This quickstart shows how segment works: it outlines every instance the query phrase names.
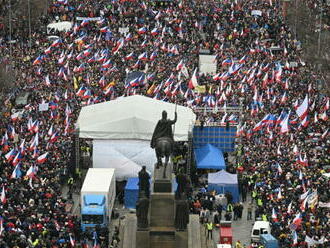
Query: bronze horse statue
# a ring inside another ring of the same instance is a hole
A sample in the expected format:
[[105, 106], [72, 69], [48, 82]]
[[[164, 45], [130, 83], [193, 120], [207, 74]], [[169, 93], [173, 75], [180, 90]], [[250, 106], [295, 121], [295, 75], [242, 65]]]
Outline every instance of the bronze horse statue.
[[157, 159], [157, 164], [156, 168], [158, 169], [159, 167], [163, 165], [162, 160], [162, 158], [166, 157], [165, 158], [164, 168], [163, 177], [164, 179], [166, 176], [166, 170], [169, 160], [169, 159], [172, 154], [173, 144], [172, 145], [173, 141], [170, 138], [166, 137], [161, 137], [156, 140], [156, 143], [155, 148]]

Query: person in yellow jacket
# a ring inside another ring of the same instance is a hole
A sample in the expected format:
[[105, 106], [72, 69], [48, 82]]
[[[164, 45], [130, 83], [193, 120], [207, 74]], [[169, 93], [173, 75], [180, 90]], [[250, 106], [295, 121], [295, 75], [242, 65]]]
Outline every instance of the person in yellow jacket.
[[235, 244], [235, 248], [243, 248], [243, 246], [240, 241], [241, 240], [237, 240]]
[[207, 235], [207, 239], [211, 238], [212, 241], [213, 238], [213, 234], [212, 236], [214, 226], [211, 220], [208, 220], [207, 224], [206, 222]]

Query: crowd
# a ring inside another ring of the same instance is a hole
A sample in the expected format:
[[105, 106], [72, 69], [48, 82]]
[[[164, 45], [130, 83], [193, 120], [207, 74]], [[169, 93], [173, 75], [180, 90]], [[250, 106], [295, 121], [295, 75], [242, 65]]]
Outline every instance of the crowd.
[[[301, 53], [287, 25], [282, 21], [279, 1], [261, 1], [257, 0], [241, 1], [174, 1], [166, 6], [156, 5], [150, 1], [102, 1], [54, 0], [48, 9], [48, 16], [42, 18], [41, 23], [53, 21], [70, 21], [74, 23], [71, 31], [55, 33], [61, 38], [54, 41], [48, 39], [44, 32], [33, 31], [31, 49], [25, 41], [27, 37], [17, 37], [18, 41], [9, 45], [7, 34], [0, 38], [1, 63], [8, 63], [15, 72], [16, 82], [14, 89], [4, 97], [4, 110], [0, 125], [2, 138], [1, 143], [1, 170], [0, 247], [66, 247], [83, 245], [85, 241], [92, 238], [80, 232], [78, 219], [65, 211], [66, 199], [61, 197], [61, 181], [65, 175], [64, 171], [74, 173], [70, 166], [74, 124], [82, 106], [112, 100], [118, 97], [139, 94], [191, 107], [215, 107], [221, 109], [240, 104], [239, 97], [243, 98], [244, 112], [242, 118], [223, 113], [212, 118], [226, 122], [234, 120], [240, 123], [237, 134], [242, 138], [243, 146], [241, 170], [247, 174], [252, 195], [260, 211], [273, 223], [274, 233], [284, 247], [296, 246], [305, 248], [306, 242], [323, 247], [329, 246], [329, 182], [321, 175], [330, 170], [325, 167], [329, 162], [328, 120], [329, 98], [318, 90], [316, 83], [319, 76], [311, 66], [300, 59]], [[198, 66], [199, 49], [207, 49], [216, 56], [218, 74], [214, 75], [193, 73]], [[27, 105], [21, 110], [15, 110], [15, 98], [22, 92], [30, 92], [31, 96]], [[300, 119], [295, 110], [300, 109], [307, 94], [307, 119]], [[126, 81], [126, 75], [134, 71], [144, 71], [146, 76]], [[101, 17], [97, 20], [76, 20], [77, 17]], [[39, 104], [48, 104], [49, 110], [39, 112]], [[261, 11], [252, 15], [253, 10]]]

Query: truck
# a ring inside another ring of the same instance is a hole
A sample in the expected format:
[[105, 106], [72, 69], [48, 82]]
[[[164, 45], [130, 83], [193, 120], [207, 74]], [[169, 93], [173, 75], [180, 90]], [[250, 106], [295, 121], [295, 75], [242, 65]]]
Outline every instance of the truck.
[[260, 237], [260, 243], [266, 248], [277, 248], [279, 247], [278, 242], [279, 241], [270, 234], [261, 234]]
[[224, 244], [232, 245], [233, 237], [231, 223], [231, 221], [221, 221], [220, 224], [219, 233], [220, 241], [219, 239], [219, 244], [225, 245]]
[[80, 199], [81, 209], [81, 229], [84, 231], [92, 231], [98, 225], [101, 227], [107, 227], [110, 222], [113, 210], [116, 194], [115, 169], [111, 168], [90, 168], [87, 173], [82, 186], [81, 191]]

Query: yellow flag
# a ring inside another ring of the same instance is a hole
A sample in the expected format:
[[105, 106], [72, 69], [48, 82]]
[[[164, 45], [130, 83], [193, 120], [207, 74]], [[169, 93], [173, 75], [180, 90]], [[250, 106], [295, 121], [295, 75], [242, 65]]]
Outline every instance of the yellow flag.
[[149, 95], [152, 95], [156, 87], [156, 85], [154, 84], [152, 84], [147, 91], [148, 96]]
[[205, 85], [199, 86], [201, 85], [197, 85], [196, 87], [195, 85], [195, 91], [199, 93], [205, 93], [206, 91]]
[[73, 83], [74, 89], [78, 89], [79, 87], [78, 82], [75, 76], [73, 76]]

